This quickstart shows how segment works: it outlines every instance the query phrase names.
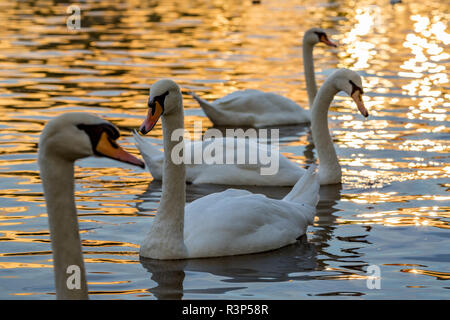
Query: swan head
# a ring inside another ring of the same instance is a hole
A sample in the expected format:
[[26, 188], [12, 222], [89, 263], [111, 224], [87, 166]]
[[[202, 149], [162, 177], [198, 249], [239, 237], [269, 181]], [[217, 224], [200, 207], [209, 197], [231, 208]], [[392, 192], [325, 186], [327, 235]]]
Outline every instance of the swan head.
[[41, 134], [39, 144], [39, 160], [50, 157], [57, 158], [73, 162], [76, 160], [94, 155], [111, 158], [123, 162], [139, 166], [144, 168], [145, 164], [140, 160], [127, 152], [118, 145], [116, 141], [120, 136], [119, 130], [111, 123], [91, 114], [85, 113], [66, 113], [49, 121], [46, 125]]
[[368, 117], [369, 113], [365, 107], [362, 99], [363, 89], [362, 80], [360, 75], [354, 71], [347, 69], [343, 68], [338, 70], [333, 73], [330, 77], [333, 81], [337, 91], [344, 91], [353, 99], [357, 106], [359, 111], [364, 117]]
[[145, 134], [152, 130], [159, 118], [163, 115], [168, 115], [179, 110], [182, 97], [180, 87], [173, 81], [169, 79], [163, 79], [156, 82], [151, 86], [148, 104], [148, 113], [146, 118], [139, 129], [142, 134]]
[[318, 43], [321, 42], [329, 46], [333, 47], [337, 47], [337, 44], [330, 40], [327, 34], [324, 29], [318, 28], [312, 28], [308, 30], [307, 30], [304, 35], [303, 42], [313, 46]]

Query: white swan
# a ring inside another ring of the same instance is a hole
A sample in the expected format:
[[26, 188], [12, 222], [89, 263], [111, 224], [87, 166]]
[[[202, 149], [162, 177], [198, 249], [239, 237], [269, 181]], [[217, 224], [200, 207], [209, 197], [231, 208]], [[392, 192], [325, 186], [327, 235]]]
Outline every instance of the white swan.
[[[120, 136], [119, 132], [112, 124], [93, 115], [82, 113], [66, 113], [48, 122], [40, 136], [38, 162], [39, 160], [40, 171], [47, 208], [53, 256], [56, 293], [58, 299], [88, 299], [88, 294], [78, 224], [74, 195], [74, 164], [75, 160], [93, 155], [109, 157], [124, 162], [144, 167], [144, 163], [122, 149], [115, 141]], [[69, 289], [67, 283], [73, 272], [79, 273], [80, 279], [78, 288]]]
[[[362, 114], [367, 117], [368, 113], [361, 99], [362, 89], [361, 78], [357, 73], [344, 69], [336, 71], [327, 78], [318, 94], [313, 106], [311, 129], [320, 164], [320, 184], [333, 184], [341, 182], [341, 171], [332, 140], [329, 133], [328, 122], [328, 110], [335, 94], [339, 91], [345, 91], [353, 98]], [[206, 164], [211, 162], [203, 161], [202, 163], [186, 165], [186, 181], [193, 183], [206, 183], [231, 185], [290, 186], [294, 185], [306, 170], [298, 166], [278, 152], [279, 162], [279, 168], [275, 175], [261, 175], [261, 164], [228, 164], [224, 165]], [[134, 133], [135, 142], [142, 155], [153, 178], [161, 181], [163, 174], [164, 153], [136, 133]], [[150, 126], [154, 125], [162, 111], [150, 109], [146, 124], [140, 127], [142, 132], [148, 131]], [[248, 152], [248, 144], [245, 148], [239, 147], [231, 151], [236, 152]], [[252, 148], [262, 148], [257, 142], [251, 142]], [[193, 144], [202, 144], [201, 149], [208, 142], [202, 141], [197, 141]], [[164, 105], [164, 98], [158, 98], [160, 106]], [[191, 148], [188, 142], [185, 148]]]
[[186, 193], [185, 186], [185, 167], [183, 163], [175, 164], [171, 157], [173, 148], [180, 142], [171, 140], [173, 131], [185, 127], [181, 90], [175, 82], [166, 79], [157, 81], [152, 87], [150, 92], [149, 115], [141, 128], [142, 133], [148, 133], [161, 115], [162, 121], [165, 156], [163, 170], [162, 194], [158, 213], [154, 219], [149, 232], [140, 247], [140, 256], [156, 259], [179, 259], [223, 256], [254, 253], [276, 249], [295, 242], [297, 238], [304, 234], [308, 225], [312, 223], [318, 198], [319, 185], [313, 166], [308, 170], [283, 200], [276, 200], [244, 190], [229, 189], [223, 192], [211, 194], [196, 200], [185, 206]]
[[[297, 103], [283, 96], [272, 93], [268, 93], [258, 90], [248, 89], [234, 92], [211, 103], [199, 97], [193, 91], [191, 94], [201, 107], [209, 119], [217, 126], [245, 126], [256, 127], [293, 124], [310, 122], [310, 112], [300, 107]], [[303, 39], [303, 58], [304, 68], [309, 104], [310, 108], [313, 103], [317, 90], [314, 71], [313, 56], [313, 46], [319, 42], [322, 42], [330, 46], [337, 47], [334, 43], [329, 40], [327, 34], [321, 28], [312, 28], [305, 32]]]

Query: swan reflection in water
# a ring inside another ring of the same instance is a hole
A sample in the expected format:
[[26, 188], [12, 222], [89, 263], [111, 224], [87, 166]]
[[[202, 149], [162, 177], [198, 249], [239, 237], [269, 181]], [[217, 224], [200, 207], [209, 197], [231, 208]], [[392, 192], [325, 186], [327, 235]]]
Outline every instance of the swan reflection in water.
[[[307, 280], [315, 278], [301, 272], [313, 271], [316, 266], [316, 253], [314, 245], [307, 242], [306, 236], [302, 236], [296, 243], [276, 250], [261, 253], [212, 258], [189, 259], [179, 260], [157, 260], [140, 257], [141, 264], [152, 274], [151, 279], [157, 283], [156, 287], [148, 289], [158, 299], [181, 299], [185, 293], [202, 294], [222, 294], [234, 290], [245, 289], [244, 283], [267, 282], [283, 282], [291, 280]], [[240, 284], [240, 286], [212, 288], [184, 289], [183, 284], [186, 272], [200, 272], [228, 278], [222, 282]]]

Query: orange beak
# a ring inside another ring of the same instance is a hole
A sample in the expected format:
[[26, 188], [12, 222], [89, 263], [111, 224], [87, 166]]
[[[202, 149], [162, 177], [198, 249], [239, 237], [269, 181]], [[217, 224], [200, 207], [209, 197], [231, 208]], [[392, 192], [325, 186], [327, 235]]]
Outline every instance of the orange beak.
[[337, 44], [333, 42], [330, 40], [329, 39], [326, 34], [324, 34], [320, 36], [320, 41], [324, 43], [329, 46], [333, 47], [337, 47]]
[[357, 107], [360, 112], [364, 117], [368, 117], [369, 114], [367, 110], [364, 105], [362, 98], [362, 94], [361, 94], [360, 90], [355, 90], [353, 94], [351, 96], [355, 103], [356, 103]]
[[163, 108], [162, 107], [158, 101], [149, 104], [149, 107], [147, 116], [143, 123], [141, 125], [139, 131], [144, 135], [151, 131], [158, 121], [161, 116], [163, 112]]
[[126, 151], [121, 147], [112, 139], [108, 135], [105, 131], [101, 135], [100, 139], [95, 148], [96, 153], [103, 156], [116, 160], [138, 166], [145, 169], [145, 164], [140, 160]]

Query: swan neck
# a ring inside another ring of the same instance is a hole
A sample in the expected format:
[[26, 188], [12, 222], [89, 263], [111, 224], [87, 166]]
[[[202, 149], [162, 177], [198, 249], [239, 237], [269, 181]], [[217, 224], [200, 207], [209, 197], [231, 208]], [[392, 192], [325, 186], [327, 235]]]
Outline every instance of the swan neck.
[[321, 184], [339, 183], [341, 178], [341, 170], [332, 139], [330, 135], [328, 124], [328, 111], [335, 95], [338, 91], [334, 87], [330, 81], [326, 81], [320, 89], [313, 105], [311, 116], [311, 128], [314, 144], [318, 154], [319, 160], [319, 179], [321, 180]]
[[315, 77], [314, 65], [313, 56], [313, 47], [315, 46], [305, 41], [303, 43], [303, 59], [305, 78], [309, 104], [309, 107], [312, 108], [317, 92], [317, 87]]
[[40, 172], [45, 196], [50, 232], [53, 260], [55, 283], [57, 299], [88, 299], [88, 294], [83, 257], [74, 195], [74, 163], [70, 161], [53, 157], [49, 154], [42, 154], [40, 151], [39, 159]]
[[185, 184], [186, 175], [184, 161], [177, 161], [181, 159], [171, 155], [177, 154], [177, 150], [184, 150], [184, 118], [181, 94], [177, 102], [178, 106], [170, 106], [172, 110], [169, 114], [165, 114], [161, 117], [163, 132], [164, 158], [162, 178], [162, 194], [159, 208], [151, 226], [150, 230], [140, 248], [140, 255], [148, 258], [157, 259], [184, 259], [188, 257], [188, 252], [184, 242], [184, 210], [186, 197]]

